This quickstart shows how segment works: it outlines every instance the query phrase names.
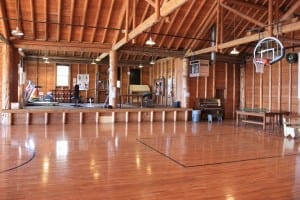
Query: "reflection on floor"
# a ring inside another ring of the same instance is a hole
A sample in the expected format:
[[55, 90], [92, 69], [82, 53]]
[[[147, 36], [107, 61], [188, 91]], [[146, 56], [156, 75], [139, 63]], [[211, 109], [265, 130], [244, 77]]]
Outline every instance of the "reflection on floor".
[[300, 199], [300, 139], [284, 138], [282, 130], [279, 126], [275, 131], [268, 129], [264, 131], [258, 126], [251, 125], [235, 127], [234, 121], [224, 121], [220, 123], [194, 122], [156, 122], [101, 124], [74, 124], [2, 126], [0, 130], [1, 150], [0, 162], [3, 167], [15, 166], [17, 162], [26, 160], [31, 156], [23, 148], [33, 148], [36, 156], [28, 163], [18, 168], [0, 174], [0, 199], [76, 199], [131, 199], [135, 200], [162, 199], [166, 200], [199, 199], [270, 199], [274, 200], [291, 199]]

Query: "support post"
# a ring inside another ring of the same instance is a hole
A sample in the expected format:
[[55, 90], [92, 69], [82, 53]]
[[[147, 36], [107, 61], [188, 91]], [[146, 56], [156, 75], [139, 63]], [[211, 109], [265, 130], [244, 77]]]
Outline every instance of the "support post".
[[109, 60], [110, 64], [109, 69], [109, 105], [110, 105], [114, 108], [116, 107], [117, 89], [116, 85], [117, 83], [117, 52], [113, 50], [111, 52], [110, 50], [110, 55]]

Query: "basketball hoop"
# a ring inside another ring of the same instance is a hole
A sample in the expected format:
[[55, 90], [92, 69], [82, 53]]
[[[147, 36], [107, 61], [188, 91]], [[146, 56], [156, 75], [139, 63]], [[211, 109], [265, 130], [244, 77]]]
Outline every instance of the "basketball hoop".
[[255, 65], [256, 69], [256, 73], [263, 73], [264, 71], [264, 66], [268, 64], [269, 64], [269, 60], [265, 58], [255, 58], [254, 57], [253, 62]]

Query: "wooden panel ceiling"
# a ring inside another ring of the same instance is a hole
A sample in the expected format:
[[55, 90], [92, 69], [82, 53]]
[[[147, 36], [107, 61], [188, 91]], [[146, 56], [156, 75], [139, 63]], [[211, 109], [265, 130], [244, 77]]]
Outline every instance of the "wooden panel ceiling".
[[[280, 37], [295, 41], [299, 27], [298, 17], [300, 13], [299, 8], [300, 4], [299, 0], [79, 0], [0, 0], [0, 31], [2, 41], [9, 42], [17, 48], [22, 48], [26, 57], [41, 57], [45, 55], [68, 60], [74, 59], [76, 63], [81, 59], [88, 62], [96, 57], [107, 58], [108, 53], [111, 49], [119, 51], [119, 62], [149, 62], [152, 57], [156, 59], [169, 56], [189, 56], [208, 52], [215, 50], [222, 54], [229, 54], [231, 47], [238, 45], [242, 57], [248, 54], [253, 50], [253, 43], [273, 29], [280, 29]], [[11, 32], [17, 27], [24, 33], [24, 37], [14, 37]], [[146, 47], [145, 42], [151, 36], [156, 43], [153, 47]], [[211, 37], [212, 26], [216, 28], [217, 34], [217, 39]], [[293, 28], [287, 27], [289, 23], [293, 23]], [[257, 29], [261, 31], [259, 38]], [[217, 44], [213, 49], [211, 44]], [[284, 35], [282, 33], [294, 33]]]

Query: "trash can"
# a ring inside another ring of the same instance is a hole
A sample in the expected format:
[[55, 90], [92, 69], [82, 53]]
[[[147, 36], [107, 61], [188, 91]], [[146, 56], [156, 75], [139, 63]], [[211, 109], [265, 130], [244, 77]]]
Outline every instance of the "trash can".
[[201, 111], [202, 110], [192, 110], [192, 121], [195, 122], [199, 122], [200, 121]]
[[207, 118], [208, 116], [208, 122], [211, 123], [212, 123], [213, 119], [213, 118], [212, 114], [208, 114]]

